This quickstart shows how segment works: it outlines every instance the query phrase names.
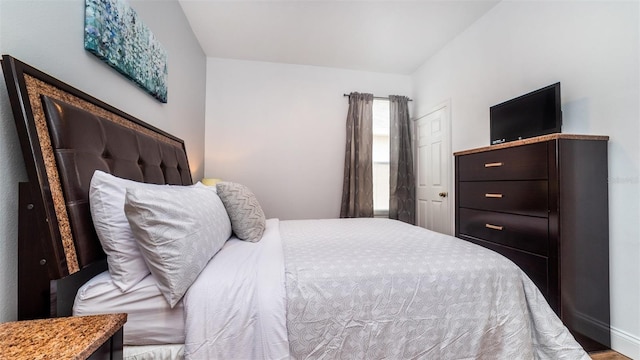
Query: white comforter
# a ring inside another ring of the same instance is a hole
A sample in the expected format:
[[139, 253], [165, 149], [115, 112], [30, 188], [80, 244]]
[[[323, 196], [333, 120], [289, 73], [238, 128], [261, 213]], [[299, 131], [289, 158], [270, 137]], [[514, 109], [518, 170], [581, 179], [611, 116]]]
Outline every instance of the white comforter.
[[192, 359], [337, 359], [589, 359], [548, 305], [536, 287], [517, 266], [494, 252], [461, 240], [395, 221], [380, 219], [360, 219], [279, 221], [274, 219], [268, 221], [265, 237], [258, 243], [246, 243], [233, 239], [214, 258], [185, 296], [186, 357]]
[[278, 223], [278, 219], [269, 219], [262, 240], [256, 243], [242, 241], [235, 238], [230, 239], [223, 248], [210, 262], [189, 289], [184, 298], [186, 335], [185, 340], [185, 359], [247, 359], [289, 359], [289, 353], [285, 316], [286, 306], [284, 280], [284, 264]]

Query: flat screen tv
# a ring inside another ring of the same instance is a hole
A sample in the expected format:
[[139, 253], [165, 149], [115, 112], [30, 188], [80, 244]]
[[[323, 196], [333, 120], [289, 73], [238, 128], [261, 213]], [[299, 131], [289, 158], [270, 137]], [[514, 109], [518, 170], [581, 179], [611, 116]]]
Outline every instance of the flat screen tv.
[[490, 107], [490, 136], [492, 145], [548, 134], [561, 132], [562, 120], [560, 86], [559, 82], [554, 84], [496, 105]]

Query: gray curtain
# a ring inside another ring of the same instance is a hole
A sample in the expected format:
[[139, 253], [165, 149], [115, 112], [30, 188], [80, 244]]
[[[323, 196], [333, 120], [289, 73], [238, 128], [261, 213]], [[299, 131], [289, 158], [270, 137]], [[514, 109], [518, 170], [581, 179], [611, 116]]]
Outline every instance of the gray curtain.
[[362, 94], [353, 92], [349, 96], [349, 106], [346, 124], [346, 147], [344, 169], [343, 189], [340, 216], [341, 218], [364, 217], [373, 217], [373, 186], [372, 163], [372, 118], [373, 94]]
[[415, 224], [415, 180], [413, 166], [413, 150], [412, 143], [411, 126], [408, 109], [408, 98], [404, 96], [389, 96], [390, 104], [390, 189], [389, 218], [398, 220], [412, 224]]

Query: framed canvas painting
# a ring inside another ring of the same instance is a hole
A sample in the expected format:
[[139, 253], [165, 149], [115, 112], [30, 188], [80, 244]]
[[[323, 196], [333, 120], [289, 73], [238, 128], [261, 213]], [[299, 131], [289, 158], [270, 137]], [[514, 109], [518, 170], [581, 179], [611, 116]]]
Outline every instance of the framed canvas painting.
[[163, 103], [167, 103], [167, 52], [161, 44], [125, 0], [86, 0], [84, 42], [85, 49], [89, 51], [134, 82], [150, 94]]

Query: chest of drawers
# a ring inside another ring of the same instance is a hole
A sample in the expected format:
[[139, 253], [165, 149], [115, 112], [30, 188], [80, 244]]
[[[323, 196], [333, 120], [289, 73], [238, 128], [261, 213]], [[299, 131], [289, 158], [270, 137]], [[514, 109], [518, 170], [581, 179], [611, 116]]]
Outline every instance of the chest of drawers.
[[585, 348], [594, 349], [610, 346], [609, 311], [608, 206], [607, 137], [560, 134], [552, 134], [530, 139], [455, 153], [456, 179], [456, 236], [498, 252], [510, 259], [522, 269], [538, 287], [549, 303]]

